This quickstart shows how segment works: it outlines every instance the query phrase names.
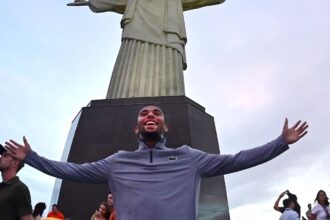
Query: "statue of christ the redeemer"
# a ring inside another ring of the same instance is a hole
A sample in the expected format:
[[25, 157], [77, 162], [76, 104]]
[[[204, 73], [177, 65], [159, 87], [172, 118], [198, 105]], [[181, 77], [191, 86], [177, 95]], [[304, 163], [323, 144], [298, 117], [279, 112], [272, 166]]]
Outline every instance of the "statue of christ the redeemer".
[[170, 96], [185, 95], [183, 73], [187, 66], [185, 52], [185, 45], [187, 41], [183, 11], [221, 3], [225, 0], [91, 0], [87, 1], [81, 0], [75, 0], [75, 2], [67, 5], [74, 6], [86, 5], [94, 12], [105, 12], [109, 11], [124, 14], [121, 21], [122, 33], [122, 43], [120, 49], [113, 71], [106, 99], [139, 97], [162, 96]]

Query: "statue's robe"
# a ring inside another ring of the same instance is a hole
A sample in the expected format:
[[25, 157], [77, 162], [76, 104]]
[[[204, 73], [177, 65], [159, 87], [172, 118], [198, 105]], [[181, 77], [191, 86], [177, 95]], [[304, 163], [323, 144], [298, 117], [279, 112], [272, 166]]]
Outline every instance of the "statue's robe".
[[187, 40], [184, 20], [183, 11], [221, 3], [225, 0], [89, 0], [89, 7], [94, 12], [103, 12], [110, 11], [122, 14], [121, 26], [123, 30], [122, 35], [122, 43], [111, 78], [109, 89], [107, 94], [107, 98], [124, 98], [135, 97], [184, 95], [183, 71], [187, 66], [186, 62], [185, 47]]

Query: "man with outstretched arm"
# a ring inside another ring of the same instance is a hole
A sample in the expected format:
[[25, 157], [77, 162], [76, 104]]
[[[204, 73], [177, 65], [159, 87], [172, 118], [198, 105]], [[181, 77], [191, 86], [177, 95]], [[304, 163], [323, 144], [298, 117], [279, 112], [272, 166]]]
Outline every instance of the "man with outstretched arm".
[[[167, 220], [196, 220], [200, 178], [211, 177], [235, 172], [261, 164], [274, 158], [289, 149], [288, 144], [293, 144], [307, 133], [307, 123], [299, 121], [290, 129], [286, 118], [281, 135], [274, 140], [262, 146], [242, 151], [233, 155], [209, 154], [185, 145], [175, 149], [166, 147], [166, 141], [163, 135], [168, 129], [165, 123], [164, 114], [159, 107], [151, 105], [141, 109], [138, 115], [138, 122], [135, 131], [139, 136], [139, 145], [137, 150], [132, 152], [120, 151], [104, 159], [93, 163], [77, 164], [69, 162], [52, 161], [38, 155], [31, 149], [27, 140], [24, 136], [22, 145], [13, 140], [6, 142], [6, 147], [12, 156], [47, 174], [59, 178], [78, 182], [101, 183], [107, 183], [113, 194], [117, 218], [121, 220], [144, 220], [148, 219]], [[141, 212], [141, 205], [146, 208]]]

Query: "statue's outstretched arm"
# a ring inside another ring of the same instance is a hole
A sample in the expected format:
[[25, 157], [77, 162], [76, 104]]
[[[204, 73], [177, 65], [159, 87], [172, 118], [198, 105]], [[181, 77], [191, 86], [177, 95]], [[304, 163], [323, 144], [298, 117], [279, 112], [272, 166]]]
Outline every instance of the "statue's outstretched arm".
[[110, 11], [111, 12], [115, 12], [120, 14], [124, 14], [127, 3], [128, 0], [74, 0], [74, 2], [66, 4], [68, 5], [66, 6], [87, 6], [89, 7], [91, 11], [96, 12], [94, 13], [106, 12]]
[[88, 6], [89, 4], [90, 3], [86, 0], [74, 0], [74, 2], [66, 4], [68, 5], [66, 6]]

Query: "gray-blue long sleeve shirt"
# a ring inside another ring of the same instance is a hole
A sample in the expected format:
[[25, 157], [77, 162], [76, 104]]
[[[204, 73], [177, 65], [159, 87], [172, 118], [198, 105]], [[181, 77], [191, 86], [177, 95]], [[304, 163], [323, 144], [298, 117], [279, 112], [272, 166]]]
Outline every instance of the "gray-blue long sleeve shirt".
[[233, 155], [209, 154], [185, 145], [175, 149], [166, 147], [164, 137], [152, 150], [141, 141], [139, 143], [139, 147], [135, 152], [120, 151], [102, 160], [91, 163], [78, 164], [67, 162], [52, 161], [38, 155], [34, 152], [29, 153], [24, 161], [31, 166], [45, 173], [58, 178], [80, 182], [99, 183], [107, 183], [112, 192], [114, 197], [117, 219], [122, 220], [197, 220], [197, 208], [199, 187], [201, 178], [217, 176], [226, 174], [246, 169], [261, 164], [274, 158], [284, 152], [289, 148], [281, 136], [276, 139], [262, 146], [242, 151]]

